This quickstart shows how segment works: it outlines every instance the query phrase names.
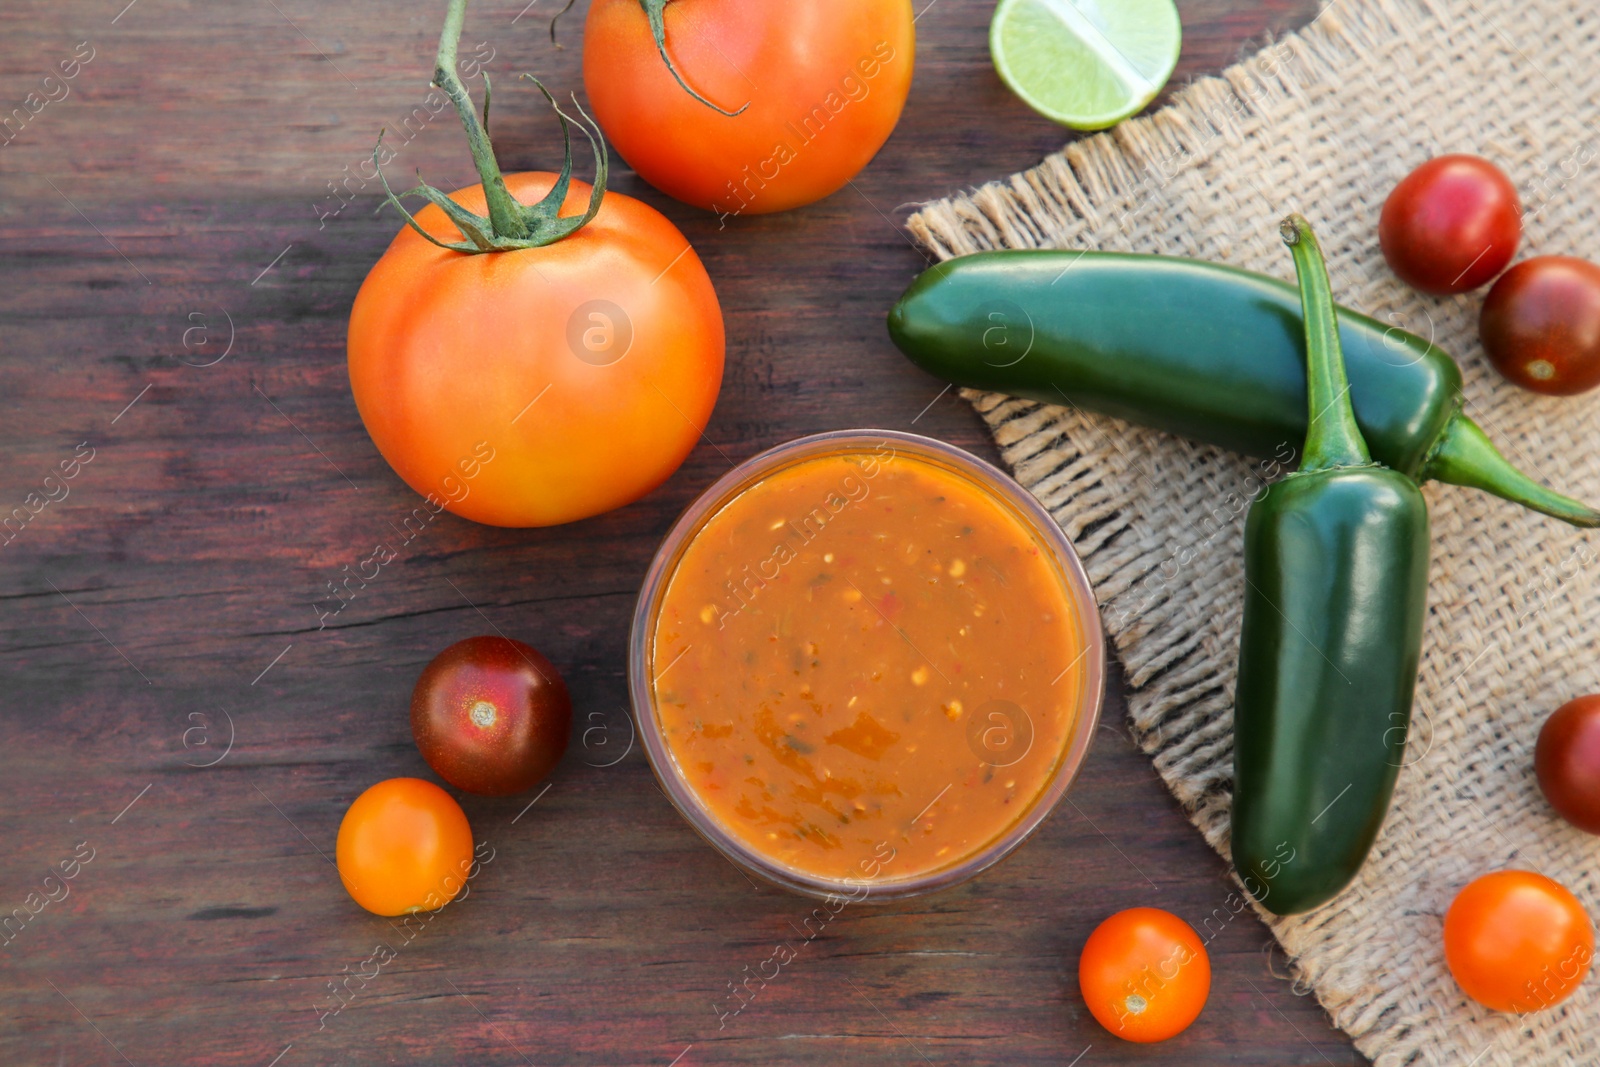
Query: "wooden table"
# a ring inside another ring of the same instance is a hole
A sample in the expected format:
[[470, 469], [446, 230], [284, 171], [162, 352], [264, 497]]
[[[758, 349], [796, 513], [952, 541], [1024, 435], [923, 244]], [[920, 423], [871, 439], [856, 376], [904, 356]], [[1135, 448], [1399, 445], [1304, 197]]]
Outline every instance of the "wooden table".
[[[19, 106], [57, 60], [94, 53], [75, 79], [0, 151], [0, 511], [20, 505], [62, 459], [93, 457], [0, 553], [0, 829], [0, 915], [23, 909], [0, 953], [0, 1062], [10, 1065], [597, 1064], [1360, 1064], [1306, 991], [1284, 979], [1284, 959], [1251, 913], [1231, 915], [1226, 873], [1125, 735], [1119, 679], [1072, 799], [1015, 858], [970, 885], [910, 904], [850, 907], [723, 1029], [713, 1006], [811, 910], [807, 901], [752, 884], [692, 834], [659, 793], [625, 719], [624, 639], [636, 589], [654, 548], [680, 509], [733, 462], [803, 433], [857, 425], [914, 429], [996, 458], [972, 410], [897, 355], [884, 333], [884, 310], [924, 262], [899, 226], [911, 205], [1033, 164], [1066, 136], [1004, 90], [987, 58], [988, 2], [937, 0], [921, 12], [916, 82], [900, 129], [854, 186], [809, 209], [719, 224], [616, 171], [613, 187], [657, 205], [687, 233], [716, 282], [728, 320], [727, 378], [705, 443], [668, 484], [635, 506], [566, 528], [511, 532], [442, 516], [324, 629], [312, 605], [417, 503], [362, 431], [344, 373], [345, 319], [359, 282], [397, 228], [368, 185], [338, 213], [329, 189], [368, 156], [380, 125], [395, 129], [425, 94], [443, 3], [178, 3], [161, 0], [18, 0], [0, 9], [0, 112]], [[532, 642], [565, 671], [582, 735], [543, 794], [462, 801], [478, 835], [495, 849], [469, 894], [409, 935], [353, 905], [329, 861], [342, 812], [377, 779], [430, 773], [412, 744], [405, 708], [419, 669], [448, 642], [497, 629]], [[1075, 987], [1076, 954], [1097, 920], [1134, 903], [1173, 909], [1209, 936], [1215, 980], [1208, 1010], [1181, 1038], [1148, 1049], [1119, 1042], [1090, 1019]], [[557, 163], [553, 123], [509, 75], [534, 70], [558, 90], [577, 89], [581, 4], [556, 51], [545, 34], [549, 6], [474, 4], [463, 46], [489, 41], [501, 85], [495, 134], [509, 170]], [[1186, 0], [1184, 53], [1175, 82], [1219, 69], [1265, 35], [1306, 22], [1316, 0]], [[393, 166], [447, 188], [473, 181], [461, 133], [447, 114], [420, 131]], [[48, 867], [93, 855], [35, 915]], [[381, 942], [395, 957], [335, 1000], [330, 983], [365, 970]]]

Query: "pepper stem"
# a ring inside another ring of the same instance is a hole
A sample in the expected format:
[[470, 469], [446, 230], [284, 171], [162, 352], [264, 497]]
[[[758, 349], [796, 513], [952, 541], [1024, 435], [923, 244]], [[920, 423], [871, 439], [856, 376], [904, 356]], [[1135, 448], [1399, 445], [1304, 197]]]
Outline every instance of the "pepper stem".
[[1296, 267], [1305, 326], [1308, 394], [1310, 418], [1300, 471], [1306, 472], [1370, 464], [1372, 460], [1353, 411], [1328, 274], [1321, 247], [1307, 219], [1295, 213], [1280, 224], [1281, 237], [1290, 248]]
[[667, 50], [665, 39], [664, 10], [669, 0], [639, 0], [645, 13], [660, 56], [679, 85], [696, 100], [727, 117], [734, 117], [744, 112], [751, 105], [748, 101], [734, 111], [728, 111], [706, 98], [688, 84], [673, 62]]
[[1479, 489], [1579, 527], [1588, 528], [1600, 527], [1600, 511], [1539, 484], [1507, 461], [1476, 423], [1458, 410], [1447, 424], [1439, 442], [1426, 461], [1418, 477]]
[[[564, 141], [564, 163], [556, 183], [541, 201], [523, 206], [507, 189], [488, 134], [490, 79], [484, 71], [485, 100], [482, 120], [474, 110], [470, 94], [456, 73], [458, 45], [464, 21], [467, 0], [450, 0], [437, 54], [433, 82], [453, 102], [462, 122], [485, 196], [487, 217], [474, 214], [419, 178], [419, 186], [400, 194], [393, 193], [379, 164], [382, 132], [373, 158], [388, 201], [398, 207], [408, 225], [433, 244], [465, 254], [546, 246], [577, 231], [595, 216], [604, 197], [608, 171], [606, 147], [598, 126], [586, 115], [574, 97], [579, 127], [591, 143], [597, 164], [588, 210], [581, 216], [559, 215], [570, 185], [572, 167], [571, 122], [544, 85], [530, 75], [525, 75], [543, 94], [561, 121]], [[400, 201], [405, 196], [420, 196], [441, 208], [465, 238], [459, 242], [440, 241], [422, 227]]]

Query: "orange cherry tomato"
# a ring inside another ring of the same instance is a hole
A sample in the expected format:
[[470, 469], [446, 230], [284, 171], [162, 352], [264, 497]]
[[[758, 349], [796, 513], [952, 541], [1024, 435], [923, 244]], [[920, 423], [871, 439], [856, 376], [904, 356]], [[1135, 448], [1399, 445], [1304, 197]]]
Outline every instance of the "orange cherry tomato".
[[840, 189], [872, 159], [895, 127], [910, 89], [915, 43], [911, 0], [679, 0], [664, 7], [665, 51], [686, 85], [724, 111], [745, 110], [731, 117], [707, 105], [678, 83], [659, 52], [641, 0], [593, 0], [586, 20], [583, 63], [585, 88], [596, 117], [612, 145], [647, 182], [681, 201], [728, 216], [781, 211], [816, 201]]
[[[607, 192], [597, 215], [576, 233], [543, 247], [470, 255], [436, 247], [406, 226], [372, 269], [356, 297], [349, 328], [349, 370], [355, 402], [373, 442], [397, 473], [432, 505], [482, 523], [504, 526], [546, 526], [585, 518], [629, 503], [662, 483], [692, 450], [709, 418], [721, 384], [724, 356], [724, 321], [710, 279], [682, 233], [654, 208], [625, 195]], [[507, 174], [505, 184], [523, 205], [537, 203], [556, 181], [553, 173]], [[431, 204], [415, 214], [419, 225], [442, 241], [463, 239], [438, 206]], [[561, 214], [582, 215], [590, 196], [590, 184], [573, 179]], [[486, 208], [481, 185], [451, 193], [452, 199], [480, 215]]]
[[1097, 927], [1084, 946], [1079, 963], [1080, 990], [1092, 1014], [1109, 1032], [1126, 1040], [1143, 1043], [1166, 1040], [1187, 1028], [1200, 1015], [1209, 994], [1211, 971], [1208, 955], [1195, 930], [1179, 917], [1161, 909], [1137, 907], [1114, 914]]
[[1510, 869], [1481, 876], [1460, 891], [1446, 913], [1443, 928], [1446, 961], [1454, 978], [1468, 996], [1495, 1011], [1524, 1013], [1550, 1007], [1565, 999], [1577, 988], [1590, 968], [1594, 947], [1593, 926], [1579, 901], [1564, 887], [1541, 874]]
[[336, 863], [344, 886], [358, 904], [377, 915], [390, 916], [442, 908], [462, 890], [474, 864], [472, 835], [466, 816], [453, 798], [434, 783], [414, 778], [394, 778], [370, 787], [353, 802], [341, 823], [336, 846]]

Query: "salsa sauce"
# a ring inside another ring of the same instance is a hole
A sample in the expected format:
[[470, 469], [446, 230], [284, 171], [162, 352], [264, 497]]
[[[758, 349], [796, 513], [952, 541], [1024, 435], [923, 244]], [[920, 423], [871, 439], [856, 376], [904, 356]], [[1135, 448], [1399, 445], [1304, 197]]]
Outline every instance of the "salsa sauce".
[[663, 591], [649, 646], [654, 710], [675, 768], [717, 825], [752, 851], [794, 871], [837, 880], [903, 879], [953, 866], [985, 848], [1028, 812], [1062, 760], [1084, 684], [1077, 667], [1085, 650], [1072, 597], [1049, 552], [1019, 515], [965, 475], [884, 444], [870, 450], [811, 457], [763, 476], [713, 512], [683, 550]]

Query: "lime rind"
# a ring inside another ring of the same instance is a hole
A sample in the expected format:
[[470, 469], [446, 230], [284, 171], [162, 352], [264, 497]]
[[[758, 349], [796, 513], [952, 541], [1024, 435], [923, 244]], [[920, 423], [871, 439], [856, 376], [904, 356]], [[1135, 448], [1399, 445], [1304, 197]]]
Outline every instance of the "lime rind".
[[1052, 120], [1077, 129], [1104, 129], [1141, 110], [1159, 93], [1175, 67], [1181, 45], [1181, 25], [1173, 0], [1000, 0], [991, 25], [990, 48], [997, 71], [1009, 87], [1030, 106]]

